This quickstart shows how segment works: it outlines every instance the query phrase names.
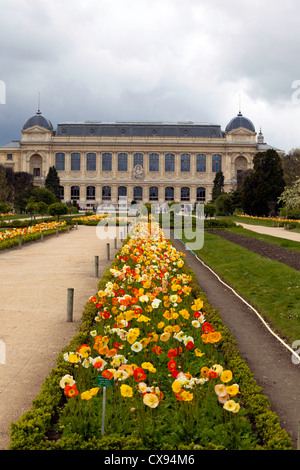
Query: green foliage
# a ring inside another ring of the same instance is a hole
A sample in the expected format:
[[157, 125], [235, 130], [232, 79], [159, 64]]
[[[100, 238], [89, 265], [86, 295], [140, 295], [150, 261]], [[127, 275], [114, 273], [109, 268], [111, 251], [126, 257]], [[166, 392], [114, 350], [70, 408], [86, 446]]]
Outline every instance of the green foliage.
[[257, 153], [253, 159], [253, 170], [247, 174], [244, 180], [241, 192], [242, 204], [243, 211], [248, 215], [257, 216], [275, 216], [279, 208], [278, 199], [284, 190], [285, 184], [281, 159], [276, 151], [272, 149], [268, 149], [267, 151]]
[[58, 220], [61, 215], [64, 215], [69, 213], [69, 209], [68, 208], [65, 204], [61, 203], [53, 203], [55, 204], [51, 204], [48, 208], [48, 211], [49, 215], [53, 216], [57, 216]]
[[56, 201], [59, 202], [61, 201], [60, 194], [60, 179], [56, 170], [55, 166], [51, 166], [53, 167], [50, 167], [47, 175], [45, 181], [45, 187], [50, 190], [52, 191], [52, 192], [55, 196]]
[[224, 188], [224, 175], [222, 171], [217, 171], [219, 172], [216, 172], [213, 184], [212, 195], [212, 202], [215, 202], [218, 197], [222, 194], [223, 194]]

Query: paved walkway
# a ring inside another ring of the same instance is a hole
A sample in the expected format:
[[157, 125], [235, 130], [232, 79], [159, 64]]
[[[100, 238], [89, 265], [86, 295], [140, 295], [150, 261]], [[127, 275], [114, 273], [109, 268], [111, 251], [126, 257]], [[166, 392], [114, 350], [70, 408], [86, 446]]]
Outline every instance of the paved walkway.
[[282, 227], [271, 227], [249, 224], [239, 223], [243, 228], [262, 234], [271, 235], [275, 237], [284, 238], [295, 241], [299, 241], [300, 243], [300, 233], [294, 232], [287, 230]]
[[[0, 353], [0, 450], [6, 450], [9, 444], [9, 427], [11, 422], [16, 422], [23, 413], [31, 408], [32, 401], [39, 393], [45, 379], [56, 364], [57, 357], [62, 348], [66, 346], [78, 331], [84, 306], [90, 296], [96, 293], [98, 280], [95, 276], [94, 257], [99, 255], [99, 279], [112, 261], [107, 261], [106, 243], [110, 242], [111, 260], [113, 260], [115, 251], [113, 240], [100, 240], [96, 235], [96, 227], [79, 226], [78, 230], [74, 229], [69, 233], [65, 233], [23, 246], [22, 249], [12, 249], [0, 252], [0, 270], [1, 274], [0, 293], [0, 345], [5, 346], [5, 355]], [[74, 301], [73, 322], [67, 322], [67, 288], [74, 288]], [[119, 249], [122, 243], [118, 243]]]

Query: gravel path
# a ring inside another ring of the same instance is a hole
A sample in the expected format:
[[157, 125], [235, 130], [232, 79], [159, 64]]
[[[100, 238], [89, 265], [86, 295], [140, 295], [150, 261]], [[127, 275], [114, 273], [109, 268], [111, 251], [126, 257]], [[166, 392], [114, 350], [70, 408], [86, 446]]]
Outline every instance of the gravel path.
[[[101, 278], [105, 270], [113, 262], [107, 260], [106, 244], [109, 240], [100, 240], [96, 235], [96, 227], [79, 226], [78, 230], [74, 229], [70, 232], [25, 245], [20, 249], [11, 249], [0, 252], [0, 270], [1, 274], [0, 293], [0, 345], [5, 345], [5, 360], [0, 358], [0, 450], [5, 450], [9, 444], [9, 427], [11, 422], [16, 422], [23, 413], [31, 408], [32, 400], [39, 394], [41, 386], [51, 370], [56, 364], [56, 360], [59, 353], [77, 333], [83, 309], [90, 296], [95, 294], [98, 281], [94, 274], [94, 257], [99, 255], [99, 278]], [[73, 322], [67, 321], [67, 288], [74, 288], [74, 301]], [[114, 243], [111, 243], [111, 260], [114, 253]]]

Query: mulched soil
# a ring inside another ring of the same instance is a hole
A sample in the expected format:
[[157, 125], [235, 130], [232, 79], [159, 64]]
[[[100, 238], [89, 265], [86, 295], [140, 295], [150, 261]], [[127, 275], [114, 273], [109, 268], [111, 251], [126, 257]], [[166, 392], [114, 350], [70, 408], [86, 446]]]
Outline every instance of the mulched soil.
[[282, 247], [260, 240], [254, 238], [239, 234], [234, 233], [224, 230], [205, 230], [210, 234], [219, 236], [228, 241], [232, 242], [241, 246], [269, 259], [274, 260], [278, 262], [283, 263], [295, 269], [300, 271], [300, 252], [298, 252]]

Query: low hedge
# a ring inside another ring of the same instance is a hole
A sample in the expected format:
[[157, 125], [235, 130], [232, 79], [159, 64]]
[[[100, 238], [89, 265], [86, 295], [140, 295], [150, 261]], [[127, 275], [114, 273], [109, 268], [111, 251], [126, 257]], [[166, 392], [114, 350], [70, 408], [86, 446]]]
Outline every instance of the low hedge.
[[[10, 435], [11, 439], [9, 450], [140, 450], [145, 449], [141, 440], [110, 437], [104, 437], [100, 440], [92, 439], [85, 441], [83, 437], [77, 434], [67, 438], [60, 438], [59, 431], [55, 431], [55, 423], [64, 405], [59, 382], [63, 375], [70, 373], [70, 366], [63, 359], [64, 352], [77, 349], [88, 340], [90, 331], [97, 311], [94, 304], [87, 302], [82, 313], [82, 319], [78, 334], [74, 336], [70, 343], [61, 352], [57, 359], [57, 364], [45, 381], [39, 394], [33, 401], [32, 408], [28, 411], [15, 423], [11, 423]], [[192, 270], [185, 263], [184, 271], [192, 277], [192, 296], [203, 299], [205, 315], [208, 321], [212, 322], [221, 333], [223, 338], [220, 348], [225, 358], [227, 365], [232, 371], [243, 392], [243, 402], [253, 426], [253, 430], [260, 442], [254, 450], [292, 450], [293, 446], [289, 436], [280, 426], [279, 418], [271, 409], [268, 397], [262, 394], [262, 388], [258, 386], [250, 370], [241, 357], [236, 342], [222, 321], [219, 312], [209, 304], [206, 296], [202, 291]], [[110, 268], [117, 264], [115, 260], [98, 283], [98, 290], [104, 287], [107, 282], [111, 280]], [[163, 450], [194, 450], [194, 443], [189, 446], [179, 446], [175, 449], [160, 449]]]
[[[4, 240], [0, 242], [0, 251], [2, 250], [9, 249], [15, 247], [19, 245], [19, 237], [17, 236], [15, 237], [10, 239]], [[35, 233], [34, 233], [22, 235], [22, 245], [36, 240], [41, 239], [41, 232], [37, 232]], [[46, 237], [51, 235], [56, 234], [56, 230], [48, 230], [43, 232], [43, 236]], [[60, 232], [64, 232], [68, 230], [68, 226], [62, 226], [64, 227], [59, 227], [58, 231]]]

